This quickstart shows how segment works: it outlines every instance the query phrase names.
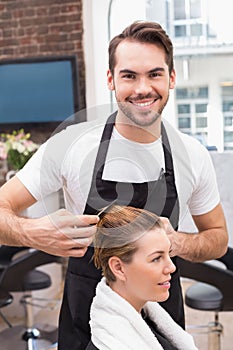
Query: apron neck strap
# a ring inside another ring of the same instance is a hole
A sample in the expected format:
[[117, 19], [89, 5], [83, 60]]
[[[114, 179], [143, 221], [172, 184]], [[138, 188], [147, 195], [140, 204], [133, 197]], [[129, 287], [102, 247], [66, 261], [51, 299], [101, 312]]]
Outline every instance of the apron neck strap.
[[[100, 146], [97, 154], [96, 161], [97, 163], [95, 169], [99, 169], [105, 162], [106, 157], [110, 140], [115, 123], [117, 112], [114, 112], [114, 113], [110, 115], [106, 122], [101, 138], [100, 142]], [[171, 172], [173, 168], [173, 164], [170, 145], [167, 134], [163, 123], [162, 121], [161, 126], [162, 144], [164, 153], [165, 163], [166, 173], [167, 171]]]

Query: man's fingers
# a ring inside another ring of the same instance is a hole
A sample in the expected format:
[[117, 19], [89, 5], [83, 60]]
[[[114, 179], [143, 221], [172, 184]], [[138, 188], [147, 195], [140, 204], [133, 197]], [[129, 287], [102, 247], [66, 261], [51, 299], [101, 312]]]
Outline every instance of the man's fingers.
[[166, 233], [169, 234], [174, 232], [174, 229], [171, 224], [168, 218], [164, 217], [160, 217], [160, 218], [163, 223]]
[[72, 238], [72, 242], [73, 241], [76, 243], [77, 247], [86, 247], [90, 245], [92, 243], [93, 239], [94, 238]]
[[61, 229], [61, 232], [71, 239], [75, 239], [75, 238], [79, 239], [93, 237], [96, 231], [96, 226], [86, 226], [82, 227], [72, 226], [70, 227], [65, 227]]
[[57, 226], [61, 228], [62, 227], [70, 226], [71, 227], [83, 227], [88, 226], [95, 225], [99, 222], [99, 217], [96, 215], [74, 215], [71, 213], [65, 210], [60, 210], [56, 212], [49, 215], [53, 223]]
[[100, 218], [96, 215], [77, 215], [79, 216], [75, 216], [75, 225], [78, 226], [94, 225], [98, 223], [99, 219]]
[[80, 248], [74, 248], [69, 250], [67, 254], [67, 256], [72, 257], [83, 257], [85, 254], [87, 250], [87, 247], [84, 247]]

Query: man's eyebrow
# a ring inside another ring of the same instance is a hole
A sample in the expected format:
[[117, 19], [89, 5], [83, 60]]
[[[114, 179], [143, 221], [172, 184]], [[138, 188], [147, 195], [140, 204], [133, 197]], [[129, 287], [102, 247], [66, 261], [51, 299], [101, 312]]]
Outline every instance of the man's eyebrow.
[[148, 73], [152, 74], [150, 73], [162, 72], [160, 71], [164, 71], [166, 70], [162, 67], [157, 67], [153, 69], [148, 72]]
[[121, 72], [120, 73], [134, 74], [138, 74], [136, 72], [129, 69], [123, 69], [119, 71]]
[[[161, 72], [165, 71], [166, 70], [162, 67], [158, 67], [154, 68], [148, 71], [148, 74], [155, 73], [160, 71]], [[128, 69], [123, 69], [118, 73], [123, 74], [138, 74], [138, 73], [132, 70]]]

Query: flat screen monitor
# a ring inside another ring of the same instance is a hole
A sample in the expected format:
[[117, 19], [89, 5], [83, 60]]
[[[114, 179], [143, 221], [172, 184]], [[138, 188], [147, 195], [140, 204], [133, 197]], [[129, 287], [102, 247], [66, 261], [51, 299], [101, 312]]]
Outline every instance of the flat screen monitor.
[[11, 124], [40, 123], [46, 123], [61, 122], [68, 118], [73, 116], [79, 109], [79, 92], [77, 60], [75, 56], [63, 56], [61, 57], [51, 57], [32, 59], [22, 59], [7, 61], [0, 61], [0, 123]]

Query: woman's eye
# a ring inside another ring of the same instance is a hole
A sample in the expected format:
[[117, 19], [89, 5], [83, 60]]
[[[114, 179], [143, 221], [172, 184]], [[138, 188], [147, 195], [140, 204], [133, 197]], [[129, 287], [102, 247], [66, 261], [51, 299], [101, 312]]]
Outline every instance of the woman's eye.
[[157, 256], [159, 257], [156, 257], [151, 261], [155, 262], [159, 261], [161, 258], [161, 256]]

